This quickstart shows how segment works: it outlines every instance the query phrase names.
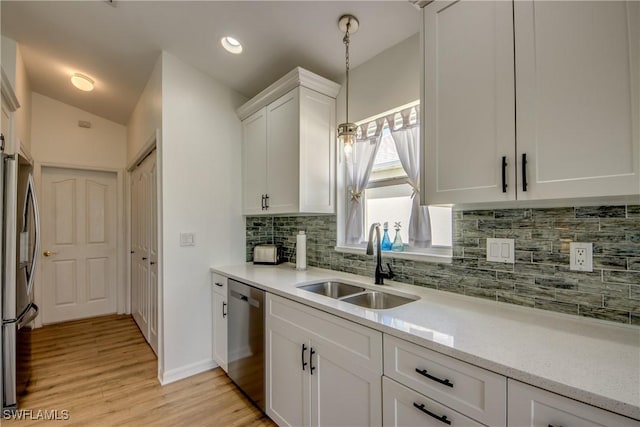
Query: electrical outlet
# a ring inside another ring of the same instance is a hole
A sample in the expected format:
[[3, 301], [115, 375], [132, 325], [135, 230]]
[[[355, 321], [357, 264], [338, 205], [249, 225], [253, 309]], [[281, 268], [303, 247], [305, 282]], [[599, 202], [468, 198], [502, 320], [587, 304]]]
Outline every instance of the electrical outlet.
[[589, 272], [593, 271], [593, 243], [580, 243], [572, 242], [570, 245], [570, 270], [579, 271], [584, 271]]

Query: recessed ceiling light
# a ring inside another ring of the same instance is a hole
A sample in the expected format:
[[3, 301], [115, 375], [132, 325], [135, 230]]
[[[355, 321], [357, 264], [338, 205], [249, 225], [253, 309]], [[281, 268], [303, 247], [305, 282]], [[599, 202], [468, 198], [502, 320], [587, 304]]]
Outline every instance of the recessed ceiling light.
[[236, 39], [232, 37], [228, 36], [226, 36], [221, 39], [221, 43], [224, 48], [228, 51], [235, 54], [240, 54], [243, 50], [241, 43]]
[[92, 91], [94, 88], [94, 81], [90, 78], [84, 75], [78, 73], [74, 73], [71, 77], [71, 81], [74, 86], [80, 90], [85, 91]]

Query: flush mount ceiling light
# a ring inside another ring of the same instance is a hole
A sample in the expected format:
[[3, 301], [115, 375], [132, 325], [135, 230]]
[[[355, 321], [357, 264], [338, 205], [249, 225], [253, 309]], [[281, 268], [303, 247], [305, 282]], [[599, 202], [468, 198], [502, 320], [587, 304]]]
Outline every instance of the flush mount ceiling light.
[[243, 49], [242, 45], [241, 44], [238, 40], [233, 37], [229, 36], [226, 36], [221, 39], [221, 43], [224, 48], [229, 52], [234, 54], [238, 54], [242, 53]]
[[349, 61], [349, 54], [350, 34], [357, 32], [359, 25], [357, 18], [352, 15], [342, 15], [338, 22], [338, 26], [341, 31], [345, 33], [343, 40], [345, 47], [346, 82], [346, 121], [338, 125], [338, 136], [339, 142], [343, 144], [344, 150], [346, 154], [352, 153], [351, 152], [356, 139], [356, 135], [357, 127], [354, 123], [350, 123], [348, 118], [349, 112], [349, 70], [350, 66]]
[[94, 88], [94, 81], [90, 78], [84, 75], [78, 73], [74, 73], [71, 77], [71, 81], [74, 86], [80, 90], [85, 91], [92, 91]]

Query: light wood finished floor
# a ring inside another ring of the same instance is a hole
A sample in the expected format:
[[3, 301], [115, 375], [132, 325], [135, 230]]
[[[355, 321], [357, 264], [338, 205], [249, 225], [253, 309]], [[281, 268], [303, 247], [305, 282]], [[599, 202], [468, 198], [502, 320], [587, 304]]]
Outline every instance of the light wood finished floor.
[[22, 409], [31, 409], [35, 418], [38, 410], [69, 410], [69, 421], [20, 420], [2, 420], [2, 426], [149, 426], [274, 426], [275, 424], [254, 407], [219, 368], [161, 387], [157, 380], [157, 359], [144, 340], [131, 317], [115, 315], [48, 326], [35, 330], [33, 337], [33, 372], [27, 395], [23, 399]]

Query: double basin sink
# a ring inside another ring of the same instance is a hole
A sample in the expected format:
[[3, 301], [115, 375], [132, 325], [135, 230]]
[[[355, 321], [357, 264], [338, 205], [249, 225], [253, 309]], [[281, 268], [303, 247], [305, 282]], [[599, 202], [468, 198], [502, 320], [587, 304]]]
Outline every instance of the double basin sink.
[[322, 281], [324, 282], [315, 283], [299, 286], [300, 289], [329, 297], [355, 305], [371, 309], [387, 309], [396, 307], [420, 299], [416, 296], [403, 296], [386, 292], [368, 289], [357, 285], [345, 283], [337, 281]]

